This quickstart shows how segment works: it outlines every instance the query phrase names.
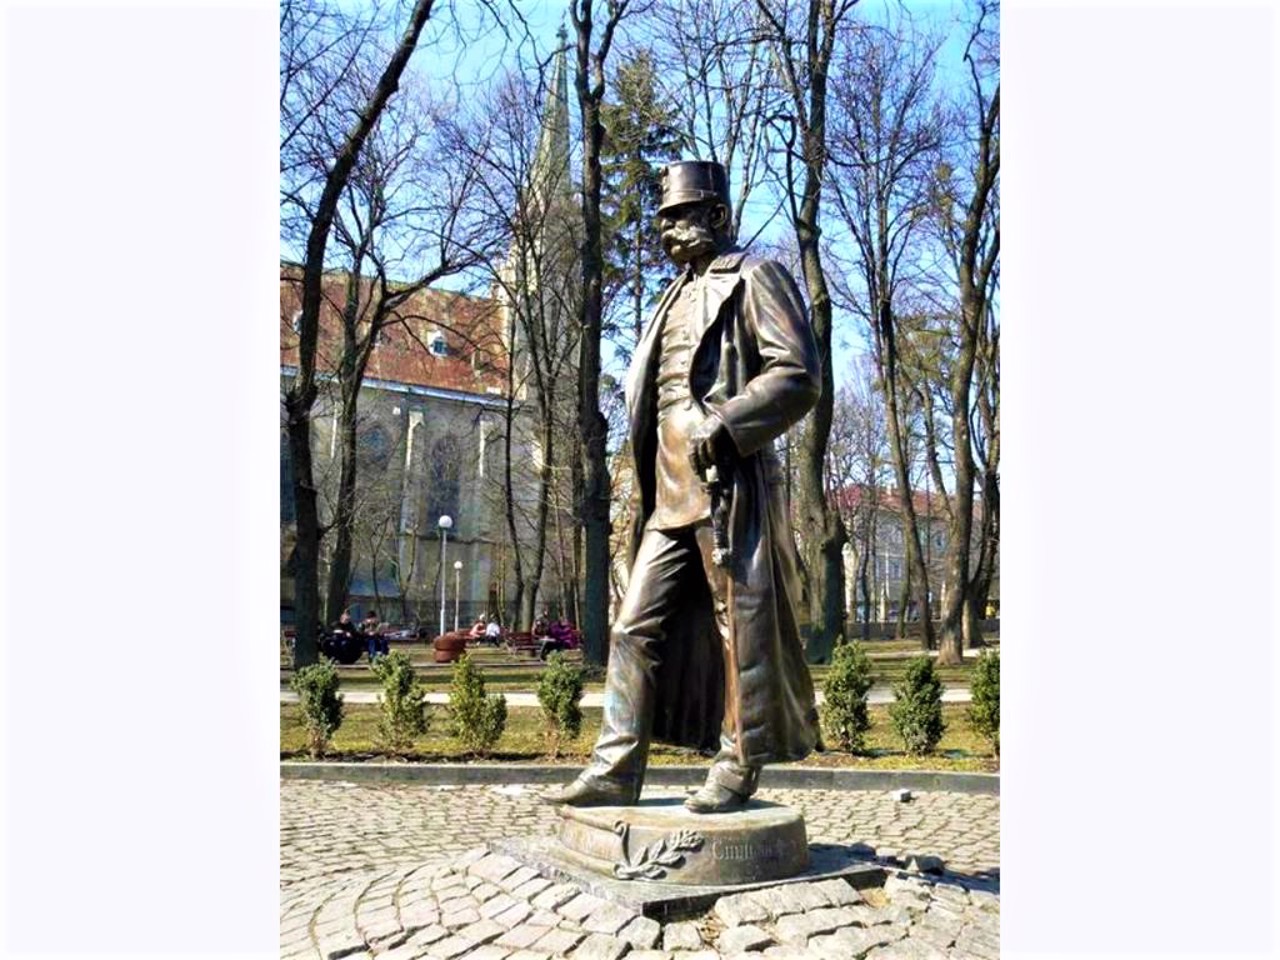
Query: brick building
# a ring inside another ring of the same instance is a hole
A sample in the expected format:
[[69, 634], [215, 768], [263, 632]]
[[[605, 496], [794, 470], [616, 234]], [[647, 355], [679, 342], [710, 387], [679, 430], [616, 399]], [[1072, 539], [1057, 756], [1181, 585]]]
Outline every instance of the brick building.
[[[514, 229], [515, 242], [487, 297], [430, 289], [413, 294], [394, 311], [371, 355], [357, 402], [357, 499], [352, 574], [347, 594], [354, 616], [375, 606], [383, 620], [438, 623], [444, 586], [446, 626], [452, 628], [455, 616], [464, 624], [485, 613], [515, 623], [514, 546], [518, 543], [526, 558], [536, 539], [539, 493], [535, 475], [544, 458], [537, 427], [542, 411], [525, 386], [530, 379], [521, 306], [536, 302], [552, 328], [568, 334], [573, 305], [550, 299], [548, 291], [572, 290], [577, 271], [576, 244], [558, 225], [574, 222], [576, 207], [571, 201], [566, 61], [563, 48], [556, 57], [526, 191], [541, 214], [536, 229]], [[322, 525], [332, 516], [339, 473], [335, 371], [343, 352], [341, 313], [352, 291], [362, 307], [373, 295], [368, 282], [350, 291], [348, 274], [326, 274], [317, 354], [320, 394], [312, 419], [313, 463]], [[297, 370], [298, 269], [284, 264], [281, 273], [281, 374], [286, 386]], [[287, 440], [282, 434], [282, 615], [291, 615], [292, 491]], [[573, 608], [572, 564], [546, 562], [538, 578], [538, 605], [557, 613]], [[569, 494], [558, 490], [552, 521], [564, 540]], [[569, 365], [561, 374], [568, 386], [559, 402], [572, 416], [576, 375]], [[447, 552], [442, 567], [440, 517], [447, 515], [454, 522], [443, 541]], [[321, 545], [321, 591], [327, 585], [326, 538]], [[505, 484], [508, 450], [514, 495], [508, 498]]]
[[[502, 546], [508, 539], [501, 477], [504, 461], [508, 348], [503, 337], [501, 304], [497, 300], [427, 289], [405, 301], [373, 350], [357, 404], [357, 513], [352, 576], [348, 594], [356, 613], [377, 605], [384, 619], [434, 621], [439, 609], [441, 532], [437, 521], [445, 514], [454, 521], [446, 542], [447, 621], [451, 625], [456, 597], [460, 616], [497, 611], [506, 593]], [[347, 275], [327, 274], [317, 357], [320, 390], [312, 421], [313, 463], [322, 522], [332, 517], [338, 470], [336, 384], [331, 375], [341, 353], [341, 328], [334, 304], [344, 303]], [[298, 312], [297, 272], [284, 268], [281, 285], [281, 372], [285, 385], [296, 374], [297, 354], [293, 322]], [[286, 441], [282, 438], [282, 550], [287, 568], [292, 513], [292, 489]], [[292, 589], [286, 568], [283, 581], [286, 616]], [[516, 449], [512, 462], [523, 462], [530, 452]]]

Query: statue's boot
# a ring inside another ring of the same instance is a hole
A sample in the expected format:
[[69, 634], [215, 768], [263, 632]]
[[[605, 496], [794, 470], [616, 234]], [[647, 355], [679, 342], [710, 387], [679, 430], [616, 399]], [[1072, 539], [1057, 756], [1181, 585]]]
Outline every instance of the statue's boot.
[[544, 801], [551, 804], [581, 807], [625, 805], [634, 805], [638, 800], [638, 790], [627, 784], [583, 774], [567, 786], [544, 795]]
[[737, 751], [730, 732], [726, 731], [722, 736], [722, 749], [710, 768], [704, 785], [685, 801], [686, 808], [696, 813], [720, 813], [744, 808], [758, 788], [761, 767], [757, 765], [741, 763], [737, 758]]
[[701, 814], [728, 812], [746, 807], [751, 795], [738, 792], [710, 779], [697, 792], [686, 799], [684, 804], [686, 808], [693, 812]]

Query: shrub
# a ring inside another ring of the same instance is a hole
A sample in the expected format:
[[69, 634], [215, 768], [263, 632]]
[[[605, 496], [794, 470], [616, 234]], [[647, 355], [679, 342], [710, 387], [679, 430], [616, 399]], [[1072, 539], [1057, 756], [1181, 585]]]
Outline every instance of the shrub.
[[464, 654], [456, 663], [450, 690], [450, 732], [466, 750], [481, 756], [487, 755], [501, 735], [505, 726], [507, 711], [505, 697], [499, 694], [486, 697], [483, 676], [468, 655]]
[[973, 729], [992, 744], [995, 756], [999, 758], [1000, 669], [999, 650], [989, 648], [977, 659], [970, 685], [972, 700], [968, 712], [968, 717]]
[[579, 702], [583, 694], [585, 682], [585, 670], [566, 661], [560, 652], [549, 655], [547, 668], [543, 673], [537, 688], [537, 695], [544, 714], [552, 729], [551, 756], [555, 760], [562, 739], [574, 740], [580, 733], [583, 715]]
[[916, 756], [932, 753], [946, 728], [942, 716], [942, 685], [935, 673], [933, 660], [927, 656], [919, 656], [908, 663], [903, 681], [894, 686], [895, 701], [889, 708], [891, 720], [909, 755]]
[[376, 657], [371, 664], [371, 671], [382, 685], [381, 712], [378, 729], [380, 739], [389, 751], [395, 754], [402, 754], [412, 748], [414, 737], [426, 732], [428, 725], [424, 689], [417, 680], [410, 658], [400, 650]]
[[320, 662], [297, 669], [289, 685], [299, 695], [303, 724], [308, 736], [311, 755], [315, 760], [323, 756], [331, 738], [342, 722], [344, 714], [343, 698], [338, 692], [339, 678], [333, 661], [322, 658]]
[[867, 699], [872, 683], [871, 663], [862, 644], [856, 641], [851, 643], [838, 643], [834, 649], [831, 668], [823, 688], [825, 699], [822, 716], [827, 731], [841, 749], [858, 753], [863, 749], [865, 736], [871, 725], [868, 713]]

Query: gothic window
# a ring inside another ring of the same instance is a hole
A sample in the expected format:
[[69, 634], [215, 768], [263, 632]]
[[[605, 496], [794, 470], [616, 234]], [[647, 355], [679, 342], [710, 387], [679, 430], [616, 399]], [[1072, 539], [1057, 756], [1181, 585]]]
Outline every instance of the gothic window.
[[375, 423], [360, 430], [357, 439], [358, 456], [361, 461], [372, 466], [385, 467], [390, 456], [390, 440], [386, 430], [381, 426]]
[[427, 508], [423, 526], [428, 530], [438, 533], [438, 520], [443, 515], [449, 515], [455, 522], [450, 534], [457, 537], [460, 525], [459, 510], [461, 447], [458, 437], [446, 435], [437, 440], [432, 447], [428, 464]]

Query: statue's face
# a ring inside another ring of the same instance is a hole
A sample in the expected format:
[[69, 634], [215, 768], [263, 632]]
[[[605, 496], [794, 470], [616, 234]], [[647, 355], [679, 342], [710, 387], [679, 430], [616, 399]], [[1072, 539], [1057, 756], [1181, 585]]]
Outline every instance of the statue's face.
[[658, 215], [657, 222], [663, 248], [676, 263], [683, 264], [717, 251], [717, 232], [722, 230], [727, 220], [728, 212], [722, 204], [695, 203], [676, 206], [664, 211]]

